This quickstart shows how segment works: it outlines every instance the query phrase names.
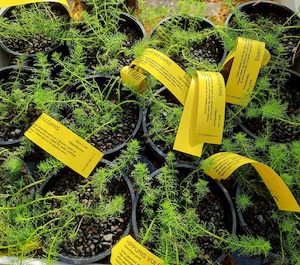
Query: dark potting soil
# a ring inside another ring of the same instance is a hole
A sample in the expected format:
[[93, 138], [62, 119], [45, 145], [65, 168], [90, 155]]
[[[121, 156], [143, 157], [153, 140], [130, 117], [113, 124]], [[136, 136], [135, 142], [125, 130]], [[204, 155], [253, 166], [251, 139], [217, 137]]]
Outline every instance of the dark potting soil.
[[[122, 47], [129, 49], [132, 48], [137, 41], [141, 40], [141, 36], [132, 28], [124, 23], [122, 23], [119, 29], [119, 31], [127, 36], [127, 39], [123, 42]], [[134, 56], [126, 55], [124, 53], [120, 53], [118, 57], [118, 69], [120, 70], [125, 66], [130, 65], [130, 63], [134, 60]]]
[[38, 52], [46, 52], [46, 53], [52, 50], [54, 46], [55, 46], [59, 43], [50, 37], [48, 37], [43, 34], [39, 34], [39, 35], [32, 36], [30, 40], [25, 41], [25, 40], [18, 39], [20, 40], [5, 40], [3, 41], [4, 45], [8, 47], [11, 50], [19, 53], [26, 54], [34, 54]]
[[[121, 45], [121, 49], [124, 48], [128, 48], [128, 49], [132, 48], [135, 43], [141, 39], [141, 36], [132, 28], [124, 22], [125, 23], [121, 23], [120, 28], [119, 26], [118, 32], [123, 34], [126, 35], [126, 39]], [[106, 53], [107, 48], [104, 46], [102, 47], [92, 48], [87, 50], [87, 54], [85, 59], [84, 60], [85, 65], [86, 65], [91, 69], [95, 68], [99, 63], [97, 56], [101, 56]], [[124, 54], [124, 52], [120, 52], [116, 59], [118, 60], [118, 70], [119, 70], [123, 69], [121, 68], [130, 64], [134, 58], [133, 56], [129, 56]], [[101, 63], [104, 64], [103, 60]], [[108, 58], [106, 59], [110, 59], [112, 58]]]
[[211, 36], [209, 37], [208, 37], [200, 43], [196, 42], [190, 44], [190, 47], [189, 47], [185, 49], [184, 48], [183, 46], [182, 52], [181, 50], [178, 55], [172, 55], [171, 58], [174, 61], [183, 69], [185, 69], [189, 67], [190, 63], [187, 59], [187, 58], [192, 61], [196, 64], [200, 62], [204, 62], [212, 64], [217, 64], [221, 61], [223, 54], [223, 47], [221, 47], [220, 41], [218, 41], [216, 37], [212, 36]]
[[[216, 193], [211, 192], [200, 202], [199, 206], [196, 211], [198, 214], [201, 221], [208, 223], [212, 223], [216, 229], [216, 231], [223, 230], [227, 228], [225, 222], [225, 209], [220, 197]], [[201, 250], [198, 258], [194, 261], [193, 265], [208, 264], [218, 259], [222, 254], [222, 250], [214, 248], [219, 244], [217, 239], [207, 236], [203, 236], [198, 239], [198, 242], [201, 247]]]
[[10, 141], [18, 139], [20, 139], [29, 128], [32, 124], [32, 123], [36, 121], [39, 116], [40, 116], [41, 112], [37, 111], [33, 106], [29, 106], [26, 115], [23, 114], [23, 115], [22, 119], [17, 119], [20, 120], [16, 123], [12, 121], [15, 119], [13, 118], [20, 114], [16, 113], [12, 108], [10, 115], [10, 116], [5, 119], [5, 124], [0, 124], [0, 141]]
[[123, 113], [124, 117], [118, 125], [117, 130], [113, 131], [109, 131], [105, 130], [101, 131], [101, 133], [91, 136], [89, 142], [98, 149], [103, 152], [114, 148], [128, 141], [131, 137], [136, 127], [139, 116], [139, 108], [136, 104], [128, 103], [123, 105]]
[[267, 240], [269, 240], [272, 248], [272, 253], [280, 255], [281, 251], [280, 239], [279, 232], [279, 228], [277, 224], [271, 219], [271, 212], [273, 207], [271, 203], [262, 197], [253, 194], [251, 198], [252, 205], [245, 210], [242, 214], [243, 218], [246, 223], [246, 228], [252, 235], [256, 236], [260, 236]]
[[[109, 249], [118, 241], [125, 231], [127, 227], [131, 214], [131, 196], [126, 184], [122, 179], [119, 180], [113, 179], [109, 185], [108, 191], [104, 196], [111, 198], [119, 194], [125, 198], [125, 212], [119, 216], [109, 218], [104, 221], [96, 217], [88, 218], [79, 214], [76, 217], [74, 229], [77, 229], [77, 236], [75, 239], [65, 238], [61, 246], [61, 250], [60, 255], [73, 258], [80, 257], [84, 257], [86, 258], [97, 255]], [[79, 187], [88, 183], [88, 180], [70, 170], [69, 170], [57, 180], [52, 188], [47, 191], [52, 191], [56, 195], [62, 195], [71, 192], [76, 192], [79, 202], [86, 208], [98, 203], [97, 194], [93, 194], [93, 187], [90, 185], [86, 186], [84, 192], [79, 193], [77, 192]], [[52, 209], [59, 208], [59, 201], [53, 200]], [[54, 219], [57, 216], [53, 216]]]
[[[117, 147], [126, 142], [131, 138], [137, 126], [139, 118], [140, 112], [139, 106], [133, 102], [129, 102], [121, 105], [117, 108], [115, 113], [117, 120], [113, 125], [114, 129], [106, 129], [104, 128], [90, 136], [90, 139], [87, 140], [90, 144], [94, 146], [99, 150], [103, 152], [110, 150]], [[111, 112], [114, 107], [117, 101], [121, 99], [121, 103], [124, 100], [135, 100], [135, 97], [126, 91], [121, 91], [119, 96], [117, 91], [111, 93], [106, 101], [110, 101], [111, 107], [105, 111]], [[68, 124], [76, 124], [77, 127], [82, 125], [77, 125], [75, 119], [74, 110], [79, 106], [70, 106], [70, 104], [66, 104], [61, 107], [59, 111], [62, 116], [66, 119]], [[100, 115], [104, 115], [103, 113], [101, 114], [96, 102], [88, 96], [86, 97], [82, 94], [82, 99], [91, 107], [93, 106], [96, 113]], [[88, 108], [84, 108], [86, 115], [90, 117], [89, 120], [95, 120], [96, 124], [101, 118], [94, 116], [97, 114], [90, 114], [90, 110]], [[79, 90], [78, 93], [74, 93], [75, 96], [81, 92]], [[72, 90], [70, 94], [72, 95], [74, 91]], [[101, 85], [106, 86], [103, 84], [99, 84]], [[106, 83], [109, 79], [105, 81]], [[98, 124], [99, 126], [102, 124]]]
[[[285, 27], [286, 26], [298, 25], [300, 24], [300, 20], [298, 16], [292, 17], [287, 24], [286, 22], [289, 18], [283, 16], [281, 13], [269, 12], [265, 12], [266, 11], [260, 12], [246, 13], [246, 17], [251, 21], [249, 22], [254, 23], [263, 30], [264, 29], [275, 29], [277, 25], [280, 27], [286, 23]], [[298, 40], [299, 41], [298, 37], [296, 37], [300, 35], [300, 28], [294, 28], [290, 27], [292, 28], [281, 29], [280, 33], [278, 37], [280, 38], [280, 42], [283, 46], [286, 53], [281, 56], [291, 62], [293, 59], [294, 55], [297, 51]], [[237, 24], [233, 21], [229, 22], [229, 26], [234, 28], [238, 28]], [[273, 47], [269, 47], [265, 47], [272, 53]]]
[[[300, 35], [300, 29], [298, 28], [289, 28], [287, 29], [283, 29], [279, 36], [282, 40], [281, 43], [283, 46], [286, 53], [284, 56], [285, 59], [287, 59], [291, 60], [296, 51], [298, 42], [300, 40], [296, 37]], [[258, 13], [248, 14], [248, 16], [251, 22], [255, 22], [259, 26], [269, 27], [271, 28], [275, 26], [285, 25], [284, 24], [287, 20], [288, 19], [281, 16], [283, 15], [272, 12], [268, 13]], [[291, 19], [287, 25], [296, 25], [300, 23], [299, 17], [296, 16], [292, 18]], [[267, 20], [267, 23], [264, 21]]]

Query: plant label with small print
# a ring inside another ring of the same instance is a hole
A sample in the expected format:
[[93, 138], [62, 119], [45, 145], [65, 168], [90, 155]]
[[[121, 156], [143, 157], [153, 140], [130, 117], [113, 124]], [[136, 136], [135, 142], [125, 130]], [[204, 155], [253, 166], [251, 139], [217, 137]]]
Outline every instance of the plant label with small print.
[[193, 77], [191, 82], [183, 112], [174, 144], [173, 149], [182, 152], [199, 157], [201, 156], [203, 145], [204, 143], [221, 144], [224, 126], [225, 110], [225, 83], [223, 77], [220, 73], [212, 72], [197, 71], [197, 76]]
[[134, 87], [137, 92], [143, 93], [146, 89], [148, 85], [148, 84], [146, 80], [146, 76], [137, 69], [133, 68], [129, 67], [131, 66], [126, 66], [121, 69], [120, 73], [121, 79], [122, 77], [123, 82], [127, 83], [130, 87]]
[[277, 205], [280, 210], [300, 212], [300, 207], [298, 203], [290, 190], [283, 181], [278, 174], [266, 165], [251, 159], [244, 157], [240, 155], [228, 152], [221, 152], [211, 156], [205, 160], [205, 164], [208, 165], [208, 168], [203, 168], [206, 174], [215, 179], [219, 180], [226, 179], [238, 168], [243, 165], [250, 163], [256, 170], [260, 176], [263, 180], [266, 186], [272, 195]]
[[141, 245], [129, 235], [120, 240], [112, 249], [112, 252], [110, 261], [112, 265], [162, 265], [163, 261]]
[[25, 133], [26, 137], [54, 157], [84, 177], [87, 178], [99, 162], [104, 154], [67, 128], [46, 114], [43, 113], [31, 126]]
[[[167, 56], [160, 52], [154, 49], [148, 48], [144, 51], [143, 55], [135, 59], [130, 65], [135, 65], [147, 71], [151, 74], [157, 79], [178, 99], [180, 103], [184, 105], [190, 84], [191, 78], [183, 69]], [[122, 80], [125, 82], [128, 80]]]
[[[229, 73], [228, 79], [226, 85], [226, 102], [241, 105], [246, 105], [251, 99], [251, 95], [257, 79], [261, 66], [265, 65], [269, 62], [270, 58], [270, 54], [265, 48], [265, 43], [253, 40], [238, 37], [237, 42], [237, 47], [235, 51], [230, 53], [227, 57], [223, 65], [224, 71]], [[231, 65], [230, 69], [225, 70], [230, 66], [227, 65]]]
[[73, 16], [73, 12], [72, 11], [75, 4], [73, 0], [7, 0], [3, 1], [0, 1], [0, 8], [5, 7], [15, 6], [19, 5], [23, 5], [32, 3], [45, 2], [54, 2], [59, 3], [67, 7], [70, 16]]

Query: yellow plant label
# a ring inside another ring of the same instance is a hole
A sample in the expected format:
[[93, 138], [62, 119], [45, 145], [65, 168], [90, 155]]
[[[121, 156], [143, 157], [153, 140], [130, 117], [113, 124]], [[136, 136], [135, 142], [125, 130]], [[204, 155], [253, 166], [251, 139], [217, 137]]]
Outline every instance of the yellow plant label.
[[[154, 49], [148, 48], [144, 51], [143, 55], [135, 59], [131, 64], [138, 66], [147, 71], [151, 74], [157, 79], [178, 99], [180, 103], [184, 105], [191, 80], [190, 76], [172, 60], [167, 56], [160, 52]], [[125, 82], [129, 80], [123, 80]]]
[[159, 265], [163, 264], [163, 261], [149, 251], [141, 245], [129, 235], [120, 240], [112, 249], [112, 251], [110, 261], [112, 265]]
[[146, 76], [140, 72], [136, 69], [129, 66], [126, 66], [122, 68], [120, 72], [120, 75], [123, 81], [125, 82], [131, 87], [135, 88], [135, 90], [141, 93], [143, 93], [147, 87], [148, 85], [148, 84], [146, 80]]
[[[230, 53], [227, 57], [223, 65], [225, 72], [229, 73], [228, 79], [226, 85], [226, 102], [242, 105], [246, 105], [249, 101], [259, 73], [261, 66], [267, 64], [270, 59], [270, 54], [265, 48], [265, 43], [253, 40], [242, 38], [238, 38], [236, 51]], [[230, 73], [229, 70], [229, 66], [230, 68]]]
[[39, 146], [51, 155], [84, 177], [87, 178], [91, 173], [103, 156], [103, 153], [88, 143], [73, 132], [46, 114], [42, 114], [25, 133], [25, 136], [30, 140]]
[[221, 144], [224, 126], [225, 108], [225, 85], [223, 77], [220, 73], [197, 71], [197, 76], [193, 77], [191, 82], [183, 112], [174, 144], [173, 149], [179, 151], [199, 157], [201, 156], [204, 143]]
[[243, 165], [250, 163], [256, 170], [260, 176], [263, 180], [266, 186], [272, 195], [277, 205], [280, 210], [300, 212], [300, 207], [298, 203], [290, 190], [283, 181], [278, 174], [266, 165], [251, 159], [244, 157], [240, 155], [228, 152], [221, 152], [211, 156], [205, 160], [205, 164], [209, 165], [208, 168], [204, 168], [205, 173], [214, 179], [220, 180], [222, 179], [226, 179], [238, 168]]
[[5, 7], [15, 6], [19, 5], [23, 5], [32, 3], [45, 2], [54, 2], [59, 3], [67, 7], [68, 11], [71, 17], [73, 15], [72, 12], [72, 10], [74, 6], [74, 1], [72, 0], [7, 0], [3, 0], [1, 1], [0, 2], [0, 8]]

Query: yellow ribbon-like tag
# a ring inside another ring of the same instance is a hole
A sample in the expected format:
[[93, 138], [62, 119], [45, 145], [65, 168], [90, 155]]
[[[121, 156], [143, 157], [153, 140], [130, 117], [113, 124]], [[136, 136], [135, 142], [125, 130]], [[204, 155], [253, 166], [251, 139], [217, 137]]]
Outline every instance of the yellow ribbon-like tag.
[[130, 66], [126, 66], [122, 68], [120, 72], [120, 75], [123, 81], [130, 87], [136, 88], [134, 89], [142, 94], [146, 89], [148, 85], [147, 80], [146, 82], [146, 77], [138, 68], [138, 67], [131, 68]]
[[67, 128], [46, 114], [42, 114], [25, 133], [26, 137], [50, 154], [75, 171], [79, 174], [86, 178], [89, 176], [103, 156], [103, 153], [98, 150]]
[[270, 54], [266, 48], [265, 50], [265, 43], [253, 40], [238, 37], [237, 42], [237, 47], [235, 51], [229, 53], [227, 57], [224, 62], [223, 67], [222, 73], [226, 76], [228, 75], [228, 79], [226, 85], [226, 102], [236, 104], [242, 105], [246, 105], [249, 101], [259, 73], [261, 66], [265, 65], [269, 62], [270, 58]]
[[263, 180], [268, 189], [272, 195], [277, 205], [280, 210], [300, 212], [300, 207], [290, 190], [283, 181], [278, 174], [266, 165], [251, 159], [244, 157], [240, 155], [228, 152], [221, 152], [211, 156], [205, 160], [205, 164], [209, 165], [209, 168], [204, 168], [205, 173], [214, 179], [221, 180], [226, 179], [238, 168], [243, 165], [250, 163], [256, 170], [259, 174]]
[[67, 7], [70, 16], [73, 16], [73, 10], [76, 0], [75, 1], [73, 0], [7, 0], [3, 1], [4, 0], [0, 1], [0, 8], [5, 7], [15, 6], [19, 5], [23, 5], [32, 3], [45, 2], [54, 2], [59, 3]]
[[221, 144], [224, 126], [225, 110], [225, 85], [223, 77], [220, 73], [197, 71], [197, 75], [192, 79], [178, 130], [174, 144], [173, 149], [199, 157], [201, 156], [204, 143]]
[[129, 235], [120, 240], [112, 249], [112, 253], [111, 256], [110, 261], [112, 265], [127, 265], [131, 264], [138, 265], [158, 265], [163, 264], [163, 261], [149, 251], [141, 245]]
[[[187, 94], [191, 80], [191, 77], [172, 60], [168, 57], [162, 53], [154, 49], [148, 48], [144, 51], [143, 55], [135, 59], [131, 64], [131, 66], [137, 66], [147, 71], [153, 75], [157, 79], [178, 99], [180, 103], [184, 105]], [[121, 71], [121, 76], [124, 83], [128, 82], [136, 85], [138, 91], [140, 84], [143, 81], [143, 77], [138, 74], [134, 73], [134, 69], [137, 73], [138, 72], [136, 68], [132, 68], [133, 70], [128, 70], [127, 66], [125, 69]], [[130, 71], [131, 75], [136, 75], [136, 78], [133, 77], [130, 79], [128, 74]], [[127, 75], [124, 75], [124, 72], [127, 73]]]

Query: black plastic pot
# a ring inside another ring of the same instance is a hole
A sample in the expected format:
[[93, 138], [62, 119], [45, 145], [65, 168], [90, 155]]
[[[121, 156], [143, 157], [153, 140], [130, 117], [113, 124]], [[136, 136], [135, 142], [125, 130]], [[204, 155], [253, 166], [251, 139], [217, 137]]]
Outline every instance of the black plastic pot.
[[[288, 103], [288, 111], [290, 107], [295, 117], [300, 110], [300, 89], [299, 91], [300, 74], [292, 70], [288, 69], [283, 69], [279, 68], [273, 71], [273, 73], [276, 73], [280, 80], [281, 73], [284, 73], [287, 79], [284, 85], [281, 84], [279, 94], [277, 90], [276, 92], [282, 103]], [[281, 126], [279, 122], [273, 121], [269, 121], [273, 123], [270, 138], [272, 143], [287, 143], [296, 140], [300, 140], [300, 126], [291, 126], [287, 123], [283, 123]], [[254, 139], [257, 139], [261, 132], [254, 129], [263, 130], [265, 122], [260, 116], [260, 118], [247, 120], [242, 118], [236, 120], [237, 123], [244, 132]], [[273, 85], [271, 79], [271, 89], [278, 90], [278, 83], [276, 86], [276, 79]], [[281, 95], [286, 95], [286, 99], [284, 102]], [[289, 93], [287, 92], [293, 89], [293, 92]]]
[[[161, 20], [158, 24], [154, 26], [154, 27], [149, 34], [152, 38], [156, 38], [160, 40], [158, 33], [162, 29], [168, 36], [172, 36], [172, 26], [176, 26], [180, 28], [185, 31], [188, 31], [192, 24], [194, 30], [198, 32], [207, 29], [214, 29], [216, 26], [209, 20], [205, 18], [199, 18], [191, 16], [186, 16], [174, 15]], [[198, 43], [193, 43], [193, 52], [185, 51], [186, 47], [179, 47], [180, 53], [193, 53], [193, 56], [197, 56], [207, 63], [221, 63], [225, 60], [227, 52], [223, 43], [222, 37], [216, 33], [210, 36], [206, 37], [201, 44], [197, 48]], [[173, 60], [177, 63], [184, 69], [185, 67], [180, 64], [184, 63], [184, 59], [180, 57], [177, 61], [175, 55]], [[158, 48], [164, 48], [164, 43], [163, 42], [158, 44]], [[205, 52], [207, 54], [205, 57]]]
[[[25, 56], [29, 58], [33, 58], [35, 57], [37, 52], [18, 52], [20, 51], [10, 49], [5, 43], [5, 40], [1, 39], [0, 40], [0, 45], [5, 52], [13, 57], [20, 56], [20, 55]], [[51, 3], [51, 8], [53, 13], [58, 12], [62, 15], [64, 16], [64, 15], [69, 17], [69, 14], [67, 8], [63, 5], [56, 3]], [[43, 53], [50, 54], [57, 50], [61, 47], [63, 52], [65, 50], [64, 45], [63, 43], [58, 43], [53, 45], [53, 46], [46, 50], [42, 50]], [[4, 8], [0, 15], [3, 17], [11, 18], [10, 17], [12, 14], [12, 10], [16, 8], [17, 7], [6, 7], [8, 8]], [[29, 5], [31, 4], [26, 4], [25, 7]]]
[[[102, 150], [101, 149], [100, 147], [95, 145], [96, 148], [100, 150], [104, 153], [105, 157], [112, 155], [114, 155], [119, 151], [125, 147], [129, 141], [135, 137], [141, 125], [142, 119], [142, 110], [140, 106], [137, 106], [138, 110], [137, 111], [137, 118], [135, 122], [134, 128], [131, 129], [131, 133], [130, 134], [125, 140], [121, 141], [113, 147]], [[97, 84], [101, 85], [106, 84], [111, 80], [112, 82], [116, 81], [116, 83], [115, 87], [119, 86], [121, 81], [116, 78], [115, 76], [97, 74], [89, 77], [85, 80], [89, 81], [93, 81], [97, 82]], [[80, 83], [76, 83], [70, 87], [66, 90], [66, 93], [79, 93], [83, 91], [83, 89], [80, 85]], [[112, 132], [108, 132], [112, 139], [114, 136], [114, 132], [110, 131]], [[130, 95], [129, 99], [135, 99], [135, 95]], [[126, 116], [126, 114], [124, 114], [124, 119]], [[89, 139], [88, 142], [92, 143]], [[134, 103], [130, 103], [131, 105]]]
[[[207, 176], [206, 180], [210, 183], [208, 185], [211, 192], [219, 196], [223, 204], [225, 216], [224, 215], [226, 228], [231, 234], [236, 234], [237, 224], [237, 220], [235, 208], [231, 198], [228, 192], [220, 182], [214, 180]], [[136, 196], [134, 201], [132, 221], [132, 227], [135, 237], [139, 242], [141, 241], [140, 236], [138, 224], [139, 206], [140, 197], [144, 195], [142, 193], [138, 192]], [[175, 169], [180, 171], [179, 173], [180, 179], [184, 179], [187, 174], [181, 172], [186, 172], [190, 173], [191, 171], [196, 170], [196, 166], [188, 164], [176, 164]], [[214, 262], [213, 264], [221, 264], [219, 263], [225, 259], [226, 253], [222, 253]], [[150, 177], [153, 178], [163, 170], [160, 168], [151, 173]]]
[[[257, 23], [257, 20], [262, 17], [273, 17], [279, 23], [281, 23], [277, 20], [282, 20], [284, 24], [289, 18], [295, 14], [295, 12], [287, 7], [278, 3], [267, 1], [251, 1], [235, 6], [248, 17], [252, 23]], [[300, 18], [296, 14], [290, 22], [291, 26], [298, 25], [299, 27], [296, 29], [291, 29], [282, 31], [282, 40], [283, 38], [282, 44], [289, 45], [293, 45], [293, 46], [289, 47], [285, 47], [286, 52], [289, 52], [285, 58], [289, 60], [293, 64], [293, 59], [299, 57], [300, 53], [300, 47], [298, 47], [296, 53], [293, 49], [297, 46], [299, 39], [296, 37], [300, 35]], [[236, 25], [233, 26], [233, 21], [235, 16], [232, 12], [227, 18], [225, 24], [228, 27], [235, 27]], [[289, 39], [285, 39], [284, 36], [290, 36], [288, 35], [296, 36], [295, 38]], [[269, 50], [271, 53], [272, 55], [272, 50]], [[294, 41], [294, 45], [293, 43], [290, 41]]]
[[[80, 257], [59, 253], [58, 257], [61, 261], [72, 264], [90, 264], [97, 261], [102, 261], [108, 257], [111, 253], [112, 248], [118, 243], [116, 243], [105, 251], [90, 257]], [[41, 186], [39, 190], [39, 194], [43, 195], [53, 187], [58, 182], [61, 177], [61, 173], [71, 169], [65, 168], [56, 175], [53, 175], [47, 178], [45, 182]], [[128, 177], [123, 173], [122, 178], [125, 184], [130, 195], [131, 202], [130, 206], [133, 207], [134, 195], [134, 191], [131, 183]], [[129, 216], [126, 228], [120, 236], [119, 234], [119, 240], [129, 234], [131, 227], [131, 216]], [[107, 160], [103, 159], [99, 163], [98, 167], [104, 167], [110, 164], [111, 162]], [[116, 187], [123, 184], [119, 181], [112, 179], [112, 181], [116, 181], [115, 186]], [[132, 209], [129, 209], [127, 214], [131, 215]], [[79, 178], [83, 178], [80, 175]]]

